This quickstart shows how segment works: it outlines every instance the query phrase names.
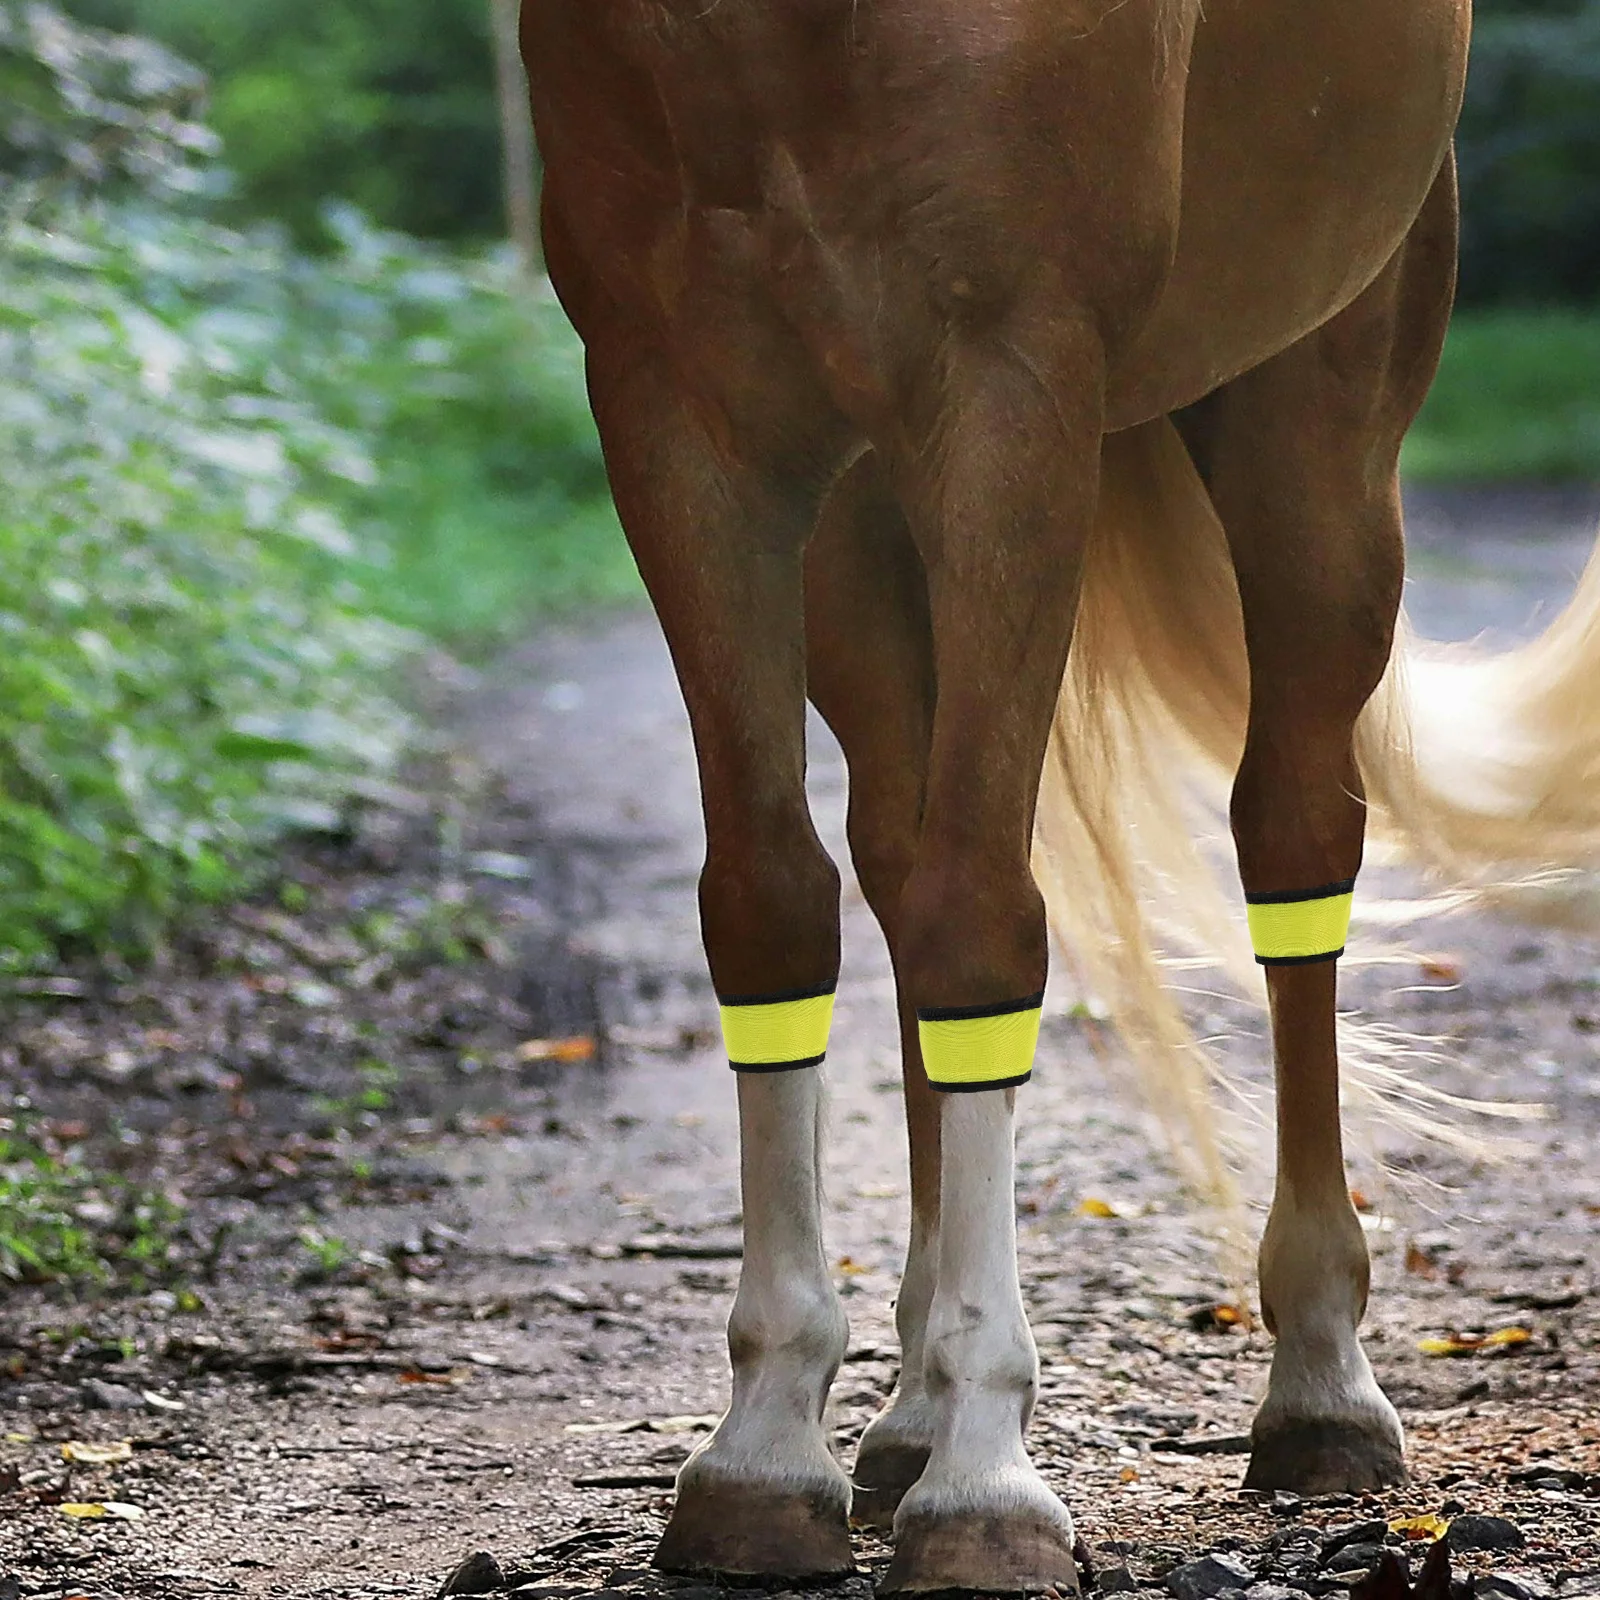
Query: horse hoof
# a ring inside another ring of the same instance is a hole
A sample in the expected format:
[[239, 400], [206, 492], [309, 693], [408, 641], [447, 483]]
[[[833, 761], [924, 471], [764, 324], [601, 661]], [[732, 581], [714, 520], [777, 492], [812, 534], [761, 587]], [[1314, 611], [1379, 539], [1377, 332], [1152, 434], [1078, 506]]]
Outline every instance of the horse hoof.
[[1278, 1426], [1253, 1433], [1251, 1461], [1242, 1487], [1263, 1490], [1288, 1490], [1305, 1497], [1341, 1493], [1364, 1493], [1404, 1483], [1408, 1478], [1401, 1439], [1375, 1420], [1369, 1421], [1316, 1420]]
[[655, 1567], [668, 1572], [815, 1579], [849, 1574], [855, 1570], [847, 1523], [848, 1486], [842, 1496], [831, 1486], [810, 1492], [785, 1492], [736, 1484], [692, 1481], [681, 1485], [669, 1522], [651, 1562]]
[[874, 1444], [869, 1436], [863, 1440], [855, 1465], [851, 1522], [863, 1527], [885, 1529], [891, 1527], [900, 1502], [922, 1475], [929, 1458], [929, 1448], [899, 1443]]
[[901, 1518], [896, 1528], [895, 1554], [879, 1587], [880, 1595], [915, 1594], [954, 1590], [985, 1594], [1038, 1594], [1050, 1589], [1061, 1595], [1079, 1596], [1080, 1585], [1072, 1550], [1074, 1539], [1069, 1520], [1044, 1517], [1029, 1508], [1016, 1511], [932, 1514]]

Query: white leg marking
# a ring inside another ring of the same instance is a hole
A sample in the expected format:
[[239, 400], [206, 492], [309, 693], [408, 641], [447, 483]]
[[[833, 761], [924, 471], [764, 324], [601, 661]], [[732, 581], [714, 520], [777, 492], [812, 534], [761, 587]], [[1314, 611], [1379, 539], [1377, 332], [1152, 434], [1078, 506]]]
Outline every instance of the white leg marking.
[[745, 1258], [728, 1329], [733, 1381], [731, 1406], [711, 1439], [692, 1456], [680, 1475], [680, 1488], [697, 1478], [779, 1492], [792, 1491], [835, 1499], [843, 1512], [849, 1501], [849, 1482], [832, 1455], [822, 1425], [827, 1394], [847, 1346], [847, 1324], [825, 1258], [821, 1227], [820, 1147], [824, 1096], [819, 1069], [738, 1075]]
[[1024, 1311], [1017, 1268], [1014, 1200], [1013, 1091], [946, 1095], [942, 1115], [942, 1216], [938, 1246], [938, 1280], [928, 1317], [923, 1375], [937, 1418], [928, 1469], [902, 1502], [895, 1521], [897, 1537], [911, 1524], [966, 1513], [990, 1517], [1017, 1514], [1055, 1527], [1070, 1546], [1071, 1522], [1065, 1507], [1047, 1488], [1028, 1459], [1022, 1438], [1038, 1391], [1038, 1357]]
[[[925, 1357], [928, 1320], [936, 1285], [939, 1232], [937, 1215], [929, 1217], [913, 1209], [907, 1255], [895, 1307], [895, 1322], [901, 1349], [901, 1368], [889, 1405], [870, 1423], [861, 1440], [859, 1460], [876, 1451], [892, 1471], [896, 1452], [927, 1452], [933, 1439], [938, 1412], [926, 1384]], [[857, 1471], [857, 1486], [874, 1486], [871, 1472]]]

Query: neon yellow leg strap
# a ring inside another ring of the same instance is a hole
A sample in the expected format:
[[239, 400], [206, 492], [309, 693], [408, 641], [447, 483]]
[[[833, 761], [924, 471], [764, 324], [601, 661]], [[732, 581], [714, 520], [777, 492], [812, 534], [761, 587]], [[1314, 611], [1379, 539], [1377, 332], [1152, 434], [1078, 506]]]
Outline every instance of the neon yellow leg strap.
[[722, 1027], [730, 1065], [739, 1072], [781, 1072], [820, 1065], [826, 1054], [834, 1005], [836, 981], [813, 989], [765, 996], [726, 998], [721, 1001]]
[[1306, 891], [1246, 896], [1249, 927], [1258, 963], [1267, 966], [1304, 964], [1334, 960], [1344, 953], [1350, 927], [1354, 879]]
[[920, 1039], [925, 1070], [933, 1088], [949, 1092], [974, 1091], [1012, 1087], [1026, 1082], [1031, 1075], [1040, 1028], [1043, 993], [1016, 1002], [982, 1007], [920, 1009], [918, 1013]]

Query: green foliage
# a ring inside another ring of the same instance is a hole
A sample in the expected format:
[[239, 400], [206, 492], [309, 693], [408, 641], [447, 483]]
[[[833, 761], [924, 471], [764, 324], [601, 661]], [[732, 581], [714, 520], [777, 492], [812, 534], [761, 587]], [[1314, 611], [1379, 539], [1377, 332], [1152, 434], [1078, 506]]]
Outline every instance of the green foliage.
[[1600, 479], [1600, 314], [1551, 309], [1544, 311], [1461, 312], [1456, 315], [1437, 382], [1406, 444], [1405, 466], [1413, 476], [1433, 480], [1550, 479]]
[[487, 0], [263, 0], [250, 4], [218, 4], [216, 0], [69, 0], [69, 10], [91, 22], [156, 38], [199, 64], [213, 78], [212, 124], [223, 137], [241, 214], [286, 220], [302, 240], [319, 239], [324, 202], [350, 201], [389, 226], [428, 236], [488, 236], [500, 228], [499, 141]]
[[217, 152], [218, 138], [200, 119], [205, 80], [197, 69], [149, 40], [116, 35], [76, 24], [61, 12], [43, 4], [7, 4], [0, 0], [0, 177], [8, 189], [23, 181], [96, 190], [184, 191], [197, 187], [206, 160]]
[[340, 486], [373, 475], [358, 441], [331, 423], [276, 361], [275, 331], [253, 306], [214, 292], [220, 276], [261, 277], [281, 265], [281, 251], [151, 214], [97, 210], [50, 217], [48, 226], [14, 219], [0, 236], [0, 529], [0, 970], [40, 963], [68, 941], [143, 947], [180, 902], [217, 896], [237, 883], [234, 866], [248, 844], [292, 823], [329, 823], [349, 783], [394, 761], [405, 721], [375, 684], [404, 641], [394, 628], [367, 617], [343, 572], [355, 549], [335, 510]]
[[142, 1289], [171, 1276], [173, 1232], [181, 1219], [180, 1209], [165, 1197], [129, 1185], [117, 1177], [91, 1172], [75, 1149], [64, 1150], [34, 1132], [26, 1111], [0, 1116], [0, 1281], [98, 1283]]
[[1478, 9], [1468, 96], [1458, 140], [1463, 189], [1462, 291], [1464, 300], [1593, 300], [1600, 291], [1600, 0], [1486, 0]]

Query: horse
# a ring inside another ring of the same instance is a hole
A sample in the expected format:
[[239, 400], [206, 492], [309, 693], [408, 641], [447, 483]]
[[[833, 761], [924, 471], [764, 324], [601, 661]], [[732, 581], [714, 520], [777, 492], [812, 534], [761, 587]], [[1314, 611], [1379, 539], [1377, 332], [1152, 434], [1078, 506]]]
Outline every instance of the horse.
[[[1593, 864], [1600, 847], [1600, 562], [1551, 632], [1518, 654], [1419, 671], [1399, 623], [1404, 559], [1398, 452], [1436, 370], [1453, 300], [1458, 214], [1452, 143], [1469, 50], [1469, 0], [788, 0], [525, 0], [520, 35], [544, 169], [542, 224], [550, 280], [585, 345], [589, 392], [620, 519], [669, 645], [692, 726], [707, 835], [699, 912], [738, 1100], [745, 1250], [728, 1327], [732, 1404], [682, 1470], [656, 1562], [665, 1569], [812, 1579], [851, 1571], [850, 1520], [893, 1529], [884, 1592], [1077, 1590], [1072, 1519], [1025, 1451], [1039, 1368], [1018, 1284], [1013, 1193], [1013, 1117], [1034, 1063], [1048, 957], [1044, 841], [1060, 916], [1101, 929], [1095, 958], [1122, 973], [1125, 1020], [1147, 1055], [1188, 1060], [1139, 910], [1140, 877], [1126, 821], [1163, 782], [1177, 736], [1232, 773], [1230, 815], [1252, 951], [1269, 999], [1279, 1118], [1276, 1190], [1258, 1260], [1261, 1306], [1276, 1343], [1245, 1482], [1304, 1493], [1368, 1491], [1404, 1477], [1403, 1431], [1360, 1346], [1369, 1261], [1343, 1167], [1336, 981], [1369, 822], [1486, 893], [1508, 865]], [[839, 877], [807, 810], [803, 735], [808, 699], [836, 733], [849, 766], [849, 853], [891, 951], [899, 998], [913, 1217], [896, 1318], [904, 1359], [894, 1395], [862, 1437], [852, 1482], [829, 1449], [823, 1410], [847, 1337], [821, 1238], [822, 1078], [839, 967]]]

